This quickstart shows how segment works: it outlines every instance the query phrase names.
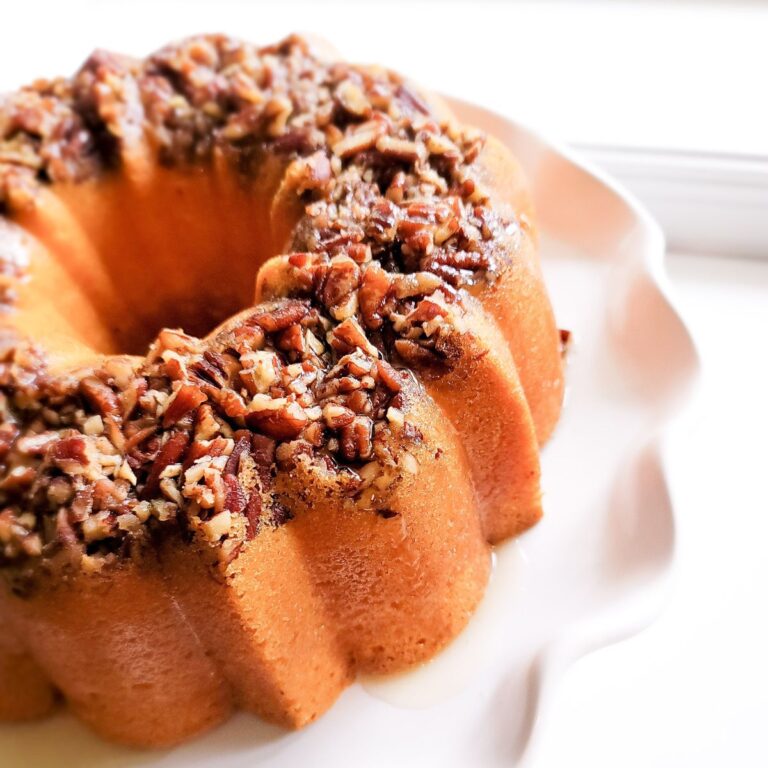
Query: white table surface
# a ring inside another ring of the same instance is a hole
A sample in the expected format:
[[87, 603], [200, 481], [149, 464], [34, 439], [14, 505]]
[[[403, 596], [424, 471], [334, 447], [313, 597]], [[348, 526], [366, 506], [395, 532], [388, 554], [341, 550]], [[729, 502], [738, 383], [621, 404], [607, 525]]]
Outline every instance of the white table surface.
[[[768, 5], [761, 3], [449, 3], [336, 3], [134, 2], [128, 14], [127, 3], [70, 1], [54, 3], [22, 2], [3, 5], [0, 27], [0, 92], [38, 76], [72, 72], [95, 45], [141, 55], [174, 37], [197, 31], [223, 30], [266, 43], [293, 29], [315, 31], [334, 41], [348, 58], [390, 64], [434, 87], [541, 126], [552, 135], [578, 142], [677, 147], [745, 153], [768, 153], [768, 115], [764, 96], [768, 57]], [[584, 659], [568, 673], [546, 722], [536, 766], [624, 766], [768, 766], [768, 615], [764, 593], [768, 579], [768, 499], [766, 435], [768, 431], [768, 366], [765, 359], [768, 324], [768, 262], [674, 254], [668, 259], [674, 287], [702, 354], [703, 376], [696, 398], [675, 429], [672, 454], [673, 490], [679, 517], [679, 551], [675, 585], [665, 614], [644, 634]]]
[[768, 262], [674, 254], [667, 258], [675, 295], [699, 347], [703, 374], [698, 389], [674, 430], [671, 449], [672, 487], [678, 524], [678, 550], [675, 580], [669, 603], [660, 619], [641, 635], [582, 659], [568, 672], [547, 720], [535, 766], [542, 768], [570, 765], [602, 768], [760, 766], [768, 766], [768, 612], [765, 605], [768, 570], [768, 362], [765, 351], [768, 328]]

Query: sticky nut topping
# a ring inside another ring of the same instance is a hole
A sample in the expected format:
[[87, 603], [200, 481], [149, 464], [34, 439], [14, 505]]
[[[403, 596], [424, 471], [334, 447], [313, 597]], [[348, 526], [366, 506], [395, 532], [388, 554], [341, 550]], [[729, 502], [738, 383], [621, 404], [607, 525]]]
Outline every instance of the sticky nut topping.
[[298, 229], [295, 250], [334, 252], [337, 248], [369, 241], [374, 257], [402, 272], [430, 270], [454, 287], [490, 277], [499, 267], [501, 241], [517, 237], [517, 222], [495, 214], [473, 164], [484, 148], [483, 134], [435, 118], [428, 103], [401, 77], [389, 71], [320, 60], [302, 38], [294, 36], [264, 49], [219, 35], [193, 37], [165, 48], [142, 61], [97, 51], [72, 78], [38, 82], [0, 100], [0, 206], [13, 210], [33, 205], [40, 183], [83, 180], [120, 164], [123, 152], [146, 134], [166, 166], [205, 162], [216, 156], [229, 160], [237, 170], [248, 175], [267, 152], [285, 156], [287, 184], [308, 202], [306, 219]]
[[[185, 530], [202, 542], [215, 546], [220, 560], [227, 562], [263, 527], [283, 524], [291, 515], [276, 493], [274, 479], [300, 456], [328, 472], [343, 471], [350, 498], [359, 498], [374, 479], [395, 482], [411, 463], [402, 464], [403, 446], [420, 441], [420, 432], [408, 422], [403, 373], [394, 370], [353, 318], [335, 326], [307, 301], [288, 299], [255, 308], [240, 325], [206, 343], [174, 330], [162, 330], [142, 363], [114, 358], [85, 376], [51, 377], [35, 352], [20, 347], [0, 364], [0, 564], [13, 565], [75, 547], [92, 568], [167, 530]], [[360, 469], [373, 463], [378, 469], [375, 476]]]

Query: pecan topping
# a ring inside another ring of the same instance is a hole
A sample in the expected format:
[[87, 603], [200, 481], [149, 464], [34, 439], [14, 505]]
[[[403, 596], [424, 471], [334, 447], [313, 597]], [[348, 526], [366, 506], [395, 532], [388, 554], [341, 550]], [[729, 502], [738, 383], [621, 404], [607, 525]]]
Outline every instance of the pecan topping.
[[[389, 361], [441, 375], [461, 353], [467, 288], [497, 278], [519, 233], [517, 221], [492, 209], [474, 163], [483, 148], [483, 135], [442, 121], [412, 87], [393, 73], [319, 61], [298, 37], [263, 50], [219, 36], [204, 36], [169, 46], [139, 64], [98, 52], [71, 79], [36, 83], [0, 103], [0, 207], [11, 210], [35, 205], [40, 184], [84, 180], [120, 163], [125, 143], [144, 132], [165, 166], [226, 162], [242, 177], [259, 172], [261, 157], [272, 156], [282, 170], [281, 202], [295, 203], [299, 216], [283, 265], [287, 278], [271, 302], [254, 308], [240, 324], [204, 341], [173, 329], [162, 329], [144, 361], [110, 358], [80, 378], [53, 376], [31, 352], [0, 361], [0, 565], [21, 562], [61, 545], [80, 547], [86, 562], [126, 552], [169, 524], [218, 548], [225, 564], [262, 528], [290, 520], [290, 509], [280, 503], [275, 478], [305, 463], [336, 475], [352, 496], [374, 482], [380, 491], [395, 477], [418, 470], [418, 460], [404, 447], [422, 438], [409, 419], [405, 380]], [[0, 305], [9, 306], [25, 268], [0, 259]]]

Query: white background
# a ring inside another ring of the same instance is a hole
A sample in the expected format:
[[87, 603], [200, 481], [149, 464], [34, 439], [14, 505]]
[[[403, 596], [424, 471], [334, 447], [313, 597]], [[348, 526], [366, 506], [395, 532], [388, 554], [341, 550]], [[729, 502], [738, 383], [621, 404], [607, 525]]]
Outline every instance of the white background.
[[761, 2], [621, 2], [453, 2], [449, 0], [370, 2], [272, 2], [212, 0], [134, 0], [130, 2], [63, 0], [43, 3], [32, 0], [0, 0], [0, 91], [41, 76], [72, 73], [91, 50], [98, 46], [142, 56], [172, 39], [196, 32], [222, 31], [255, 41], [270, 42], [292, 31], [309, 31], [326, 37], [350, 60], [380, 63], [399, 69], [433, 88], [489, 106], [569, 141], [621, 143], [768, 154], [768, 106], [765, 95], [768, 66], [768, 5]]
[[[477, 102], [573, 142], [666, 147], [768, 155], [768, 5], [760, 3], [580, 3], [576, 2], [504, 3], [279, 3], [61, 2], [49, 4], [0, 1], [0, 92], [40, 75], [69, 74], [96, 45], [141, 56], [170, 39], [199, 31], [224, 31], [267, 43], [292, 30], [316, 32], [331, 40], [346, 58], [392, 65], [430, 86]], [[668, 260], [674, 291], [700, 348], [704, 374], [698, 392], [675, 429], [672, 444], [673, 490], [678, 512], [679, 557], [675, 584], [664, 616], [642, 635], [582, 660], [566, 676], [545, 725], [536, 766], [768, 766], [768, 487], [768, 344], [768, 261], [741, 261], [724, 253], [721, 258], [674, 254]]]

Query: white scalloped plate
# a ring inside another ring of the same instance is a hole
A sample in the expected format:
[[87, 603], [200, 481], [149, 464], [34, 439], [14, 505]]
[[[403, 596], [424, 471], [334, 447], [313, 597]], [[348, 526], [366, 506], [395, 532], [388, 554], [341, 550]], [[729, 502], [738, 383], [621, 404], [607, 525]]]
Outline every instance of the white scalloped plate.
[[567, 404], [557, 432], [544, 452], [545, 519], [517, 541], [499, 547], [489, 592], [466, 632], [432, 663], [399, 678], [353, 685], [320, 721], [297, 733], [286, 734], [242, 713], [211, 734], [170, 752], [139, 753], [103, 744], [65, 713], [40, 723], [0, 727], [0, 762], [8, 768], [63, 766], [289, 766], [499, 766], [530, 762], [532, 737], [553, 688], [565, 667], [580, 655], [638, 631], [651, 620], [663, 602], [674, 550], [674, 522], [662, 455], [664, 427], [698, 372], [697, 356], [688, 333], [666, 295], [662, 262], [664, 245], [659, 228], [630, 196], [563, 150], [526, 129], [476, 106], [454, 103], [460, 118], [483, 127], [510, 145], [529, 174], [540, 218], [543, 264], [560, 325], [575, 334], [569, 362]]

